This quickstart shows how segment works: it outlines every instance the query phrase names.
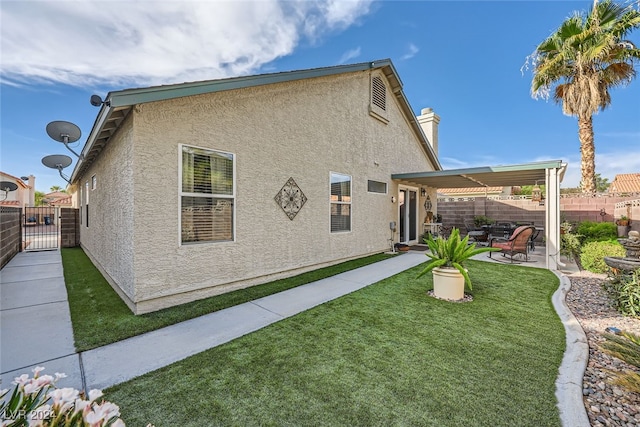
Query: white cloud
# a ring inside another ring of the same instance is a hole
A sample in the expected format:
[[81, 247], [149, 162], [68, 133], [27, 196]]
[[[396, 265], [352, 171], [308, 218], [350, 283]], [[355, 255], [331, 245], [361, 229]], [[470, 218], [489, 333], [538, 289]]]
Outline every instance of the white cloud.
[[[640, 173], [640, 147], [623, 151], [596, 152], [596, 156], [595, 160], [596, 166], [596, 173], [612, 182], [617, 174], [636, 173]], [[579, 187], [581, 179], [581, 162], [580, 153], [563, 156], [561, 160], [569, 164], [562, 183], [562, 187], [567, 188]], [[551, 160], [548, 158], [541, 158], [535, 160]]]
[[408, 47], [408, 52], [401, 56], [400, 60], [407, 60], [412, 58], [419, 52], [419, 48], [413, 44], [411, 42]]
[[85, 0], [70, 2], [38, 1], [9, 1], [1, 3], [2, 23], [2, 79], [5, 84], [19, 84], [37, 81], [47, 81], [80, 86], [102, 84], [156, 84], [209, 79], [250, 74], [269, 62], [292, 53], [303, 37], [315, 39], [331, 31], [339, 31], [351, 25], [368, 12], [372, 0], [341, 1], [337, 0], [295, 1], [264, 0], [258, 1], [169, 1], [105, 1]]
[[345, 52], [341, 57], [337, 63], [342, 64], [346, 63], [352, 59], [359, 57], [361, 53], [361, 49], [362, 48], [359, 47], [352, 49]]
[[[596, 152], [596, 173], [612, 182], [617, 174], [636, 173], [640, 173], [640, 146], [632, 149], [627, 149], [623, 151]], [[509, 162], [506, 164], [515, 164], [554, 160], [561, 160], [568, 164], [562, 183], [562, 188], [571, 188], [579, 186], [581, 179], [581, 160], [579, 152], [563, 156], [542, 156], [532, 160], [517, 161]], [[506, 163], [494, 158], [484, 157], [483, 158], [475, 157], [472, 162], [449, 157], [441, 157], [440, 161], [444, 169], [457, 169], [470, 168], [484, 166], [492, 166]]]

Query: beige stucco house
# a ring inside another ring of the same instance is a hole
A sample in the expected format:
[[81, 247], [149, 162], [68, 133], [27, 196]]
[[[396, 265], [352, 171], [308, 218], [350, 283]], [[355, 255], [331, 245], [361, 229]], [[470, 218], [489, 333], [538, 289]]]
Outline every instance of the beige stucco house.
[[25, 208], [31, 206], [35, 206], [35, 178], [32, 174], [23, 179], [4, 172], [0, 171], [0, 181], [12, 183], [16, 185], [16, 190], [10, 191], [4, 191], [4, 189], [0, 189], [0, 206], [5, 206]]
[[[81, 212], [81, 246], [135, 313], [144, 313], [284, 277], [339, 262], [389, 250], [393, 242], [418, 242], [426, 197], [436, 200], [436, 191], [390, 178], [396, 172], [442, 170], [437, 157], [437, 126], [440, 118], [428, 108], [416, 118], [403, 92], [400, 78], [389, 59], [376, 62], [111, 92], [106, 97], [71, 178], [75, 201]], [[395, 234], [390, 229], [390, 222], [397, 224]]]

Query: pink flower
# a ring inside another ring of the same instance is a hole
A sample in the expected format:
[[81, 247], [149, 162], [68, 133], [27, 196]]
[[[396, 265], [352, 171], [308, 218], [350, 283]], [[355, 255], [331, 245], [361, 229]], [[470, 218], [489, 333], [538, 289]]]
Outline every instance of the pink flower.
[[61, 412], [65, 412], [69, 410], [74, 404], [79, 395], [79, 391], [72, 388], [59, 388], [48, 393], [49, 397], [53, 399], [53, 407], [57, 409]]
[[41, 366], [38, 366], [31, 370], [34, 374], [34, 378], [37, 378], [38, 376], [41, 371], [45, 370], [45, 368]]
[[18, 385], [24, 385], [27, 381], [31, 380], [30, 379], [28, 374], [23, 374], [18, 377], [15, 377], [14, 381], [11, 383]]
[[97, 389], [93, 389], [89, 391], [89, 401], [92, 402], [103, 395], [102, 391]]

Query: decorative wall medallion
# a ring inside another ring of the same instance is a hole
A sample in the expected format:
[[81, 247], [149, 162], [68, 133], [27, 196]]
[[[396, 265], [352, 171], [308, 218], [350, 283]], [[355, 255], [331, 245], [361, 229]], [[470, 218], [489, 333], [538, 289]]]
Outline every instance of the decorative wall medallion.
[[289, 179], [277, 194], [274, 199], [276, 202], [283, 210], [290, 220], [293, 220], [294, 218], [301, 209], [307, 200], [307, 198], [291, 176]]

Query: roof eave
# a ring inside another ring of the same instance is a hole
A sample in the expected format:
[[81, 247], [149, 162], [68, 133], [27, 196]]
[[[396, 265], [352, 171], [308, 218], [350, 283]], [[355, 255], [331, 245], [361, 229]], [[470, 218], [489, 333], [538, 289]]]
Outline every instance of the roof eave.
[[[334, 75], [380, 68], [390, 83], [392, 92], [396, 97], [404, 115], [420, 141], [424, 151], [436, 170], [442, 169], [436, 154], [421, 128], [402, 90], [402, 82], [390, 59], [383, 59], [369, 62], [312, 69], [291, 71], [251, 76], [237, 77], [199, 82], [184, 83], [136, 89], [127, 89], [108, 93], [85, 144], [83, 148], [81, 157], [75, 166], [70, 181], [74, 183], [99, 153], [102, 147], [117, 130], [121, 123], [134, 105], [196, 95], [265, 85]], [[105, 131], [105, 125], [109, 125], [109, 129]], [[121, 115], [114, 119], [113, 114]]]

